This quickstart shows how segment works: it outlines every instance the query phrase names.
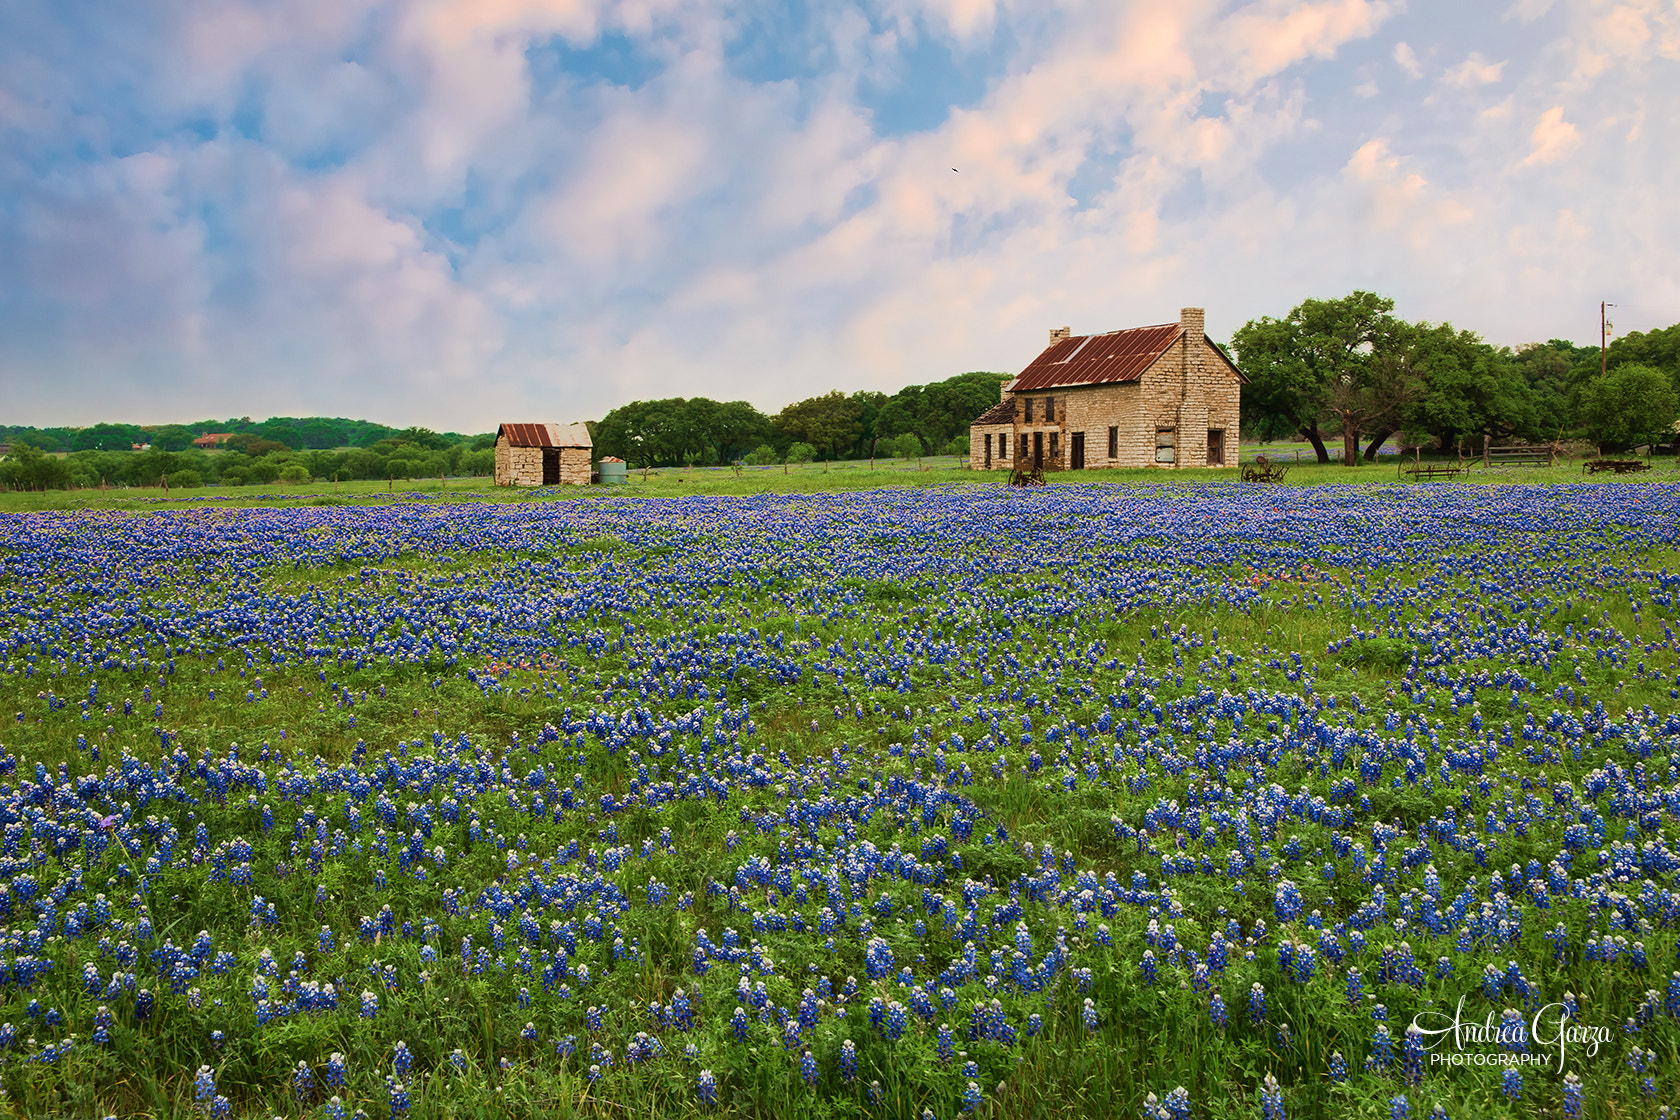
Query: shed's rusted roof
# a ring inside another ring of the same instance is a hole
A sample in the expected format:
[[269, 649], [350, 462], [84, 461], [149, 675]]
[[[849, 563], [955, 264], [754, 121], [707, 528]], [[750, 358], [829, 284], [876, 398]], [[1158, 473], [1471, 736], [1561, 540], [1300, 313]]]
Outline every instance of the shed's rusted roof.
[[498, 440], [505, 435], [511, 446], [527, 447], [592, 448], [592, 442], [586, 426], [582, 424], [563, 425], [544, 423], [504, 423], [499, 426], [497, 436]]
[[1005, 387], [1005, 392], [1020, 392], [1066, 386], [1137, 381], [1149, 366], [1183, 336], [1180, 324], [1173, 323], [1085, 336], [1075, 336], [1055, 341]]
[[1009, 424], [1013, 422], [1014, 414], [1014, 400], [1004, 400], [976, 418], [971, 425], [994, 425]]

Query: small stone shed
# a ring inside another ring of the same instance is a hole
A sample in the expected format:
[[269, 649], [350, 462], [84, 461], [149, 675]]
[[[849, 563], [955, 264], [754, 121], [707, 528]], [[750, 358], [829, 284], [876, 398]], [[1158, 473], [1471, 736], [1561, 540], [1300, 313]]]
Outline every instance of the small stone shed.
[[971, 425], [970, 468], [978, 470], [1010, 470], [1018, 464], [1049, 471], [1133, 467], [1216, 467], [1235, 463], [1240, 419], [1240, 388], [1247, 380], [1226, 354], [1205, 335], [1203, 309], [1185, 307], [1178, 322], [1075, 337], [1069, 328], [1052, 329], [1048, 347], [1002, 390], [1002, 400]]
[[592, 439], [584, 424], [563, 425], [544, 423], [504, 423], [499, 426], [495, 446], [495, 484], [501, 486], [589, 485], [591, 478]]

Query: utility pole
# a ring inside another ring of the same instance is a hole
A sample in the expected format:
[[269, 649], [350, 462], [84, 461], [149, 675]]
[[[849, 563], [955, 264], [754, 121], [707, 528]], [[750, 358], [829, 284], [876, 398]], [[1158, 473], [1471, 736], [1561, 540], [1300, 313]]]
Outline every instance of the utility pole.
[[1601, 378], [1607, 373], [1607, 342], [1608, 332], [1613, 328], [1613, 324], [1609, 323], [1607, 319], [1607, 307], [1616, 305], [1601, 301]]

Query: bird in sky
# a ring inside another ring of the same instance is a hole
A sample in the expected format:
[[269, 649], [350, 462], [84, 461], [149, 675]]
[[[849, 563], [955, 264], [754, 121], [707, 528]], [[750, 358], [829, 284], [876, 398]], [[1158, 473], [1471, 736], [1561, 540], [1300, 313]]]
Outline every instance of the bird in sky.
[[959, 170], [955, 168], [951, 168], [951, 171], [961, 173], [957, 171]]

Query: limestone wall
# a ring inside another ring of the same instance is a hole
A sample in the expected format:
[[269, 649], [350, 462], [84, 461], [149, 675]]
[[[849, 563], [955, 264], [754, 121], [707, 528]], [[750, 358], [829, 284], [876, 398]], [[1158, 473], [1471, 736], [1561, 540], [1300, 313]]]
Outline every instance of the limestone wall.
[[543, 478], [542, 448], [512, 446], [505, 435], [498, 438], [495, 451], [495, 483], [500, 486], [541, 486]]
[[[1013, 456], [1006, 451], [1000, 455], [997, 439], [1002, 437], [1007, 448], [1013, 429], [1010, 425], [975, 425], [971, 427], [969, 470], [1010, 470], [1013, 465]], [[990, 441], [990, 463], [987, 462], [987, 445]]]
[[[591, 481], [591, 448], [565, 448], [560, 450], [560, 482], [564, 485], [589, 485]], [[537, 478], [541, 480], [541, 464], [539, 458]]]

